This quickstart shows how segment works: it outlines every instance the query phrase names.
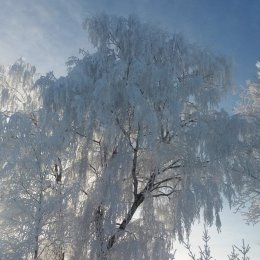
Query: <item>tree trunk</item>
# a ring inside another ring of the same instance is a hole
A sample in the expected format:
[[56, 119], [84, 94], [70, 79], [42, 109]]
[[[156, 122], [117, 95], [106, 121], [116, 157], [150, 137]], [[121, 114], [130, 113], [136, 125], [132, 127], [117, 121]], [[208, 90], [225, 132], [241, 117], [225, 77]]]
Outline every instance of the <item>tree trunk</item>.
[[112, 235], [109, 239], [107, 245], [107, 251], [111, 249], [115, 243], [119, 235], [120, 231], [124, 231], [127, 225], [131, 220], [138, 207], [143, 203], [145, 196], [144, 197], [144, 192], [139, 192], [141, 193], [137, 194], [129, 212], [128, 212], [126, 217], [121, 223], [118, 229], [115, 234]]
[[104, 235], [103, 221], [104, 219], [103, 214], [104, 216], [104, 211], [101, 205], [99, 205], [95, 213], [95, 223], [96, 235], [96, 239], [98, 243], [98, 245], [97, 258], [101, 260], [105, 260], [107, 259], [105, 255], [105, 249], [104, 245], [105, 240]]

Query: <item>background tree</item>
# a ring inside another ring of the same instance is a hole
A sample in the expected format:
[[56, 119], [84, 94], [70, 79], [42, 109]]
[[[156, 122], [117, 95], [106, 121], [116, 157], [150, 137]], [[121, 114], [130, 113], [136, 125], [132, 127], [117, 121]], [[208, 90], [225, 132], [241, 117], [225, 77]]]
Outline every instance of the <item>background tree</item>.
[[[189, 242], [190, 241], [184, 242], [184, 246], [185, 246], [188, 252], [189, 258], [192, 260], [211, 260], [215, 259], [211, 254], [211, 250], [209, 245], [211, 237], [210, 237], [207, 229], [204, 225], [204, 230], [202, 238], [203, 242], [203, 247], [199, 247], [199, 257], [198, 259], [193, 251]], [[242, 240], [242, 246], [238, 247], [240, 246], [233, 245], [231, 254], [227, 256], [229, 260], [250, 260], [250, 258], [248, 254], [250, 250], [250, 246], [249, 245], [245, 245], [244, 240]]]
[[[239, 142], [237, 144], [239, 147], [236, 153], [232, 170], [233, 170], [236, 177], [244, 179], [239, 183], [244, 184], [240, 188], [235, 201], [235, 206], [246, 215], [248, 222], [258, 223], [260, 219], [260, 171], [259, 173], [260, 165], [260, 134], [259, 130], [260, 124], [260, 75], [258, 71], [258, 79], [255, 81], [249, 81], [246, 91], [243, 93], [241, 101], [237, 109], [236, 122], [236, 126], [239, 132], [240, 136]], [[259, 61], [256, 63], [258, 70], [260, 67]]]
[[[1, 73], [1, 128], [0, 139], [1, 147], [0, 151], [1, 155], [0, 163], [1, 167], [1, 174], [0, 178], [1, 188], [1, 217], [0, 221], [1, 229], [1, 259], [40, 259], [44, 254], [52, 259], [63, 259], [57, 256], [61, 242], [65, 239], [60, 222], [64, 220], [63, 213], [63, 204], [66, 204], [63, 194], [65, 190], [62, 185], [61, 170], [61, 161], [57, 156], [57, 147], [51, 138], [50, 132], [45, 130], [40, 120], [41, 109], [41, 104], [37, 90], [34, 86], [34, 82], [37, 77], [35, 74], [35, 68], [30, 66], [20, 59], [12, 66], [8, 68], [2, 67]], [[55, 175], [59, 173], [59, 177]]]

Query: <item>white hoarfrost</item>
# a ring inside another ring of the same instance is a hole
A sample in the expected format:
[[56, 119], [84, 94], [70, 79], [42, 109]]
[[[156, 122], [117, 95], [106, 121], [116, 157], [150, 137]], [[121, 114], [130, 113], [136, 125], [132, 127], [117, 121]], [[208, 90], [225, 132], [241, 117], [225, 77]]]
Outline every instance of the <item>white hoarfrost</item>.
[[179, 35], [171, 36], [159, 29], [141, 22], [135, 17], [126, 18], [103, 15], [98, 15], [86, 20], [85, 27], [96, 51], [93, 55], [82, 51], [83, 58], [70, 58], [68, 76], [57, 79], [50, 73], [34, 82], [35, 70], [20, 61], [8, 71], [2, 70], [1, 83], [1, 187], [5, 212], [1, 216], [4, 235], [1, 242], [1, 258], [6, 259], [94, 259], [174, 259], [173, 243], [176, 238], [182, 241], [189, 233], [192, 224], [202, 210], [206, 223], [221, 226], [219, 214], [222, 208], [222, 194], [226, 195], [231, 202], [233, 193], [239, 190], [240, 184], [228, 170], [236, 158], [235, 145], [243, 133], [234, 127], [237, 120], [223, 111], [217, 112], [216, 107], [230, 87], [230, 66], [225, 59], [204, 51], [189, 43]]

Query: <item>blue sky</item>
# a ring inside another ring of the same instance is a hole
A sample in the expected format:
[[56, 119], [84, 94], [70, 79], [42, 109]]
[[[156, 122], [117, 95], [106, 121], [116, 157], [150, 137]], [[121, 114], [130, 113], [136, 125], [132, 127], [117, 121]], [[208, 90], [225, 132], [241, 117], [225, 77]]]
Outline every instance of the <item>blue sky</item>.
[[[221, 219], [222, 225], [220, 234], [215, 226], [208, 228], [210, 237], [211, 237], [209, 244], [213, 258], [215, 260], [228, 260], [227, 255], [231, 255], [230, 254], [232, 250], [232, 245], [236, 245], [240, 247], [242, 244], [242, 239], [244, 239], [246, 245], [249, 244], [251, 248], [249, 252], [250, 260], [258, 260], [260, 253], [260, 225], [246, 225], [243, 217], [239, 214], [233, 214], [234, 210], [230, 210], [227, 204], [228, 203], [224, 203], [224, 208], [221, 214]], [[199, 246], [203, 247], [202, 236], [204, 227], [202, 221], [200, 222], [194, 223], [193, 228], [190, 239], [191, 244], [193, 253], [195, 251], [197, 258], [199, 255]], [[176, 260], [188, 260], [187, 255], [187, 250], [181, 245], [177, 241], [176, 246], [177, 250], [176, 255]]]
[[[119, 15], [137, 14], [144, 20], [158, 25], [172, 33], [180, 32], [191, 41], [220, 55], [225, 55], [231, 58], [233, 63], [233, 83], [237, 85], [245, 85], [246, 79], [253, 79], [256, 75], [256, 62], [260, 60], [260, 0], [254, 0], [127, 0], [0, 0], [0, 33], [1, 37], [0, 46], [0, 64], [12, 64], [20, 57], [24, 57], [26, 61], [36, 66], [39, 73], [45, 73], [53, 69], [56, 76], [64, 75], [66, 71], [65, 62], [69, 56], [77, 55], [79, 48], [91, 49], [86, 33], [82, 29], [82, 23], [87, 16], [102, 11]], [[259, 225], [246, 229], [239, 215], [233, 216], [226, 209], [222, 215], [224, 225], [223, 232], [214, 243], [218, 254], [222, 253], [221, 241], [229, 241], [229, 247], [238, 240], [244, 238], [252, 243], [253, 250], [252, 260], [257, 260], [257, 253], [260, 254], [260, 237], [257, 242], [256, 236], [260, 233]], [[231, 98], [225, 102], [232, 104], [236, 98]], [[194, 234], [196, 240], [196, 235], [200, 234], [198, 229]]]
[[137, 14], [144, 20], [157, 24], [171, 32], [181, 32], [191, 41], [216, 53], [229, 56], [233, 60], [234, 84], [244, 84], [245, 80], [254, 78], [256, 74], [255, 62], [260, 59], [260, 42], [260, 0], [254, 0], [159, 0], [54, 0], [0, 0], [1, 7], [0, 12], [0, 33], [1, 37], [0, 48], [0, 64], [12, 63], [21, 56], [25, 57], [27, 61], [37, 66], [39, 72], [46, 72], [53, 69], [57, 76], [66, 73], [65, 61], [69, 56], [77, 54], [79, 48], [90, 48], [86, 34], [82, 29], [82, 23], [86, 16], [102, 11], [120, 15]]

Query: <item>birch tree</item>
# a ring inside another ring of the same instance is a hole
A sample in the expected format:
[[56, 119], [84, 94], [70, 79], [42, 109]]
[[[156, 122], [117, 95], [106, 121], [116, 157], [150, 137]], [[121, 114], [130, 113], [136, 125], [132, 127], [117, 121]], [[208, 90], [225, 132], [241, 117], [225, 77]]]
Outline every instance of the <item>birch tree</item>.
[[57, 156], [57, 147], [53, 148], [49, 132], [45, 130], [39, 119], [41, 104], [39, 94], [34, 87], [35, 76], [35, 68], [27, 64], [21, 58], [13, 65], [9, 67], [1, 67], [1, 130], [0, 139], [1, 147], [0, 151], [1, 155], [1, 174], [0, 178], [1, 192], [1, 213], [0, 217], [1, 233], [1, 259], [38, 259], [49, 251], [48, 255], [53, 259], [61, 260], [62, 257], [54, 257], [57, 253], [57, 248], [56, 244], [60, 244], [61, 237], [63, 237], [58, 227], [62, 219], [62, 194], [61, 161]]
[[[237, 128], [240, 130], [240, 142], [238, 142], [239, 147], [235, 150], [237, 151], [236, 158], [236, 166], [232, 168], [236, 175], [243, 179], [241, 182], [242, 185], [237, 195], [235, 203], [236, 207], [246, 215], [248, 221], [254, 223], [258, 223], [260, 219], [260, 171], [259, 173], [260, 165], [260, 135], [259, 131], [260, 121], [260, 75], [258, 71], [258, 78], [254, 81], [248, 81], [247, 89], [245, 91], [242, 96], [241, 102], [237, 108], [237, 117], [240, 123]], [[257, 61], [256, 65], [260, 70], [260, 63]]]
[[[98, 15], [86, 20], [85, 27], [96, 50], [94, 54], [83, 53], [83, 59], [71, 58], [68, 76], [60, 79], [41, 78], [38, 83], [48, 115], [55, 113], [59, 115], [57, 119], [62, 126], [75, 152], [70, 158], [74, 176], [79, 181], [78, 203], [74, 205], [77, 213], [77, 226], [74, 231], [72, 259], [161, 259], [173, 259], [172, 244], [174, 237], [183, 240], [184, 234], [189, 234], [191, 225], [202, 209], [205, 220], [211, 224], [215, 223], [220, 228], [219, 213], [222, 207], [222, 193], [224, 189], [225, 169], [225, 159], [230, 151], [230, 136], [222, 136], [229, 122], [229, 115], [223, 111], [217, 113], [215, 109], [223, 96], [229, 88], [229, 63], [223, 58], [215, 56], [189, 43], [179, 35], [172, 36], [157, 28], [141, 22], [135, 17], [124, 18], [104, 15]], [[60, 135], [60, 128], [59, 133], [53, 130], [53, 135]]]

